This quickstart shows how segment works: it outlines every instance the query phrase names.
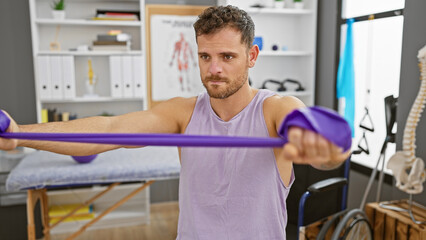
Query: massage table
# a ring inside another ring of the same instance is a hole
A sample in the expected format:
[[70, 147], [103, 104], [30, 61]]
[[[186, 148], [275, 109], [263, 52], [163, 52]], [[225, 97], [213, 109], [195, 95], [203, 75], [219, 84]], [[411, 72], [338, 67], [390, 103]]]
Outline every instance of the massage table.
[[[28, 239], [35, 240], [35, 233], [34, 210], [36, 203], [40, 201], [42, 223], [45, 240], [50, 240], [50, 231], [79, 209], [89, 205], [121, 183], [136, 182], [143, 182], [142, 185], [101, 213], [97, 213], [94, 218], [68, 237], [68, 239], [73, 239], [78, 236], [90, 226], [137, 194], [157, 180], [175, 179], [179, 178], [180, 168], [179, 155], [176, 147], [147, 147], [131, 149], [119, 149], [99, 154], [95, 160], [90, 163], [84, 164], [77, 163], [69, 156], [43, 151], [36, 151], [26, 156], [11, 172], [6, 183], [7, 191], [27, 190], [27, 209]], [[49, 224], [47, 189], [83, 186], [92, 186], [98, 184], [106, 184], [108, 187], [91, 198], [85, 201], [79, 206], [54, 224]]]

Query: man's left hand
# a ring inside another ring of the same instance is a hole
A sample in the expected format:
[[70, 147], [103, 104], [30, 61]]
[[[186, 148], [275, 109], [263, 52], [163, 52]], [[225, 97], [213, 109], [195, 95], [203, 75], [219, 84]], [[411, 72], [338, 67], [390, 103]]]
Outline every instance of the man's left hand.
[[309, 164], [318, 169], [323, 170], [329, 170], [339, 167], [351, 154], [351, 149], [343, 153], [343, 149], [332, 143], [320, 135], [309, 130], [297, 127], [291, 127], [288, 132], [288, 143], [284, 145], [284, 148], [282, 152], [284, 158], [297, 164]]

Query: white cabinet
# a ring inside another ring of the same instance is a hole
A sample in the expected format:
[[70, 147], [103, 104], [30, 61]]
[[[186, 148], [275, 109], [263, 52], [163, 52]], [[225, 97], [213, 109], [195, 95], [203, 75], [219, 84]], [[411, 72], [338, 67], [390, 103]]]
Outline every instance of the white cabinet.
[[[59, 20], [53, 18], [51, 10], [52, 0], [29, 0], [35, 77], [36, 83], [36, 98], [38, 118], [39, 123], [42, 118], [41, 109], [55, 109], [59, 112], [68, 112], [72, 115], [77, 114], [77, 118], [98, 115], [105, 113], [116, 115], [146, 109], [145, 43], [144, 18], [145, 0], [112, 1], [104, 0], [65, 0], [65, 19]], [[91, 47], [99, 34], [106, 34], [111, 30], [118, 30], [131, 36], [129, 50], [118, 51], [114, 50], [83, 50]], [[139, 12], [140, 21], [124, 20], [94, 20], [98, 10], [103, 11], [126, 11]], [[95, 84], [92, 93], [89, 87], [89, 68], [90, 64], [93, 71]], [[51, 50], [52, 45], [61, 47], [59, 50]], [[120, 84], [120, 90], [112, 89], [116, 84]], [[111, 75], [118, 70], [120, 75]], [[111, 61], [111, 58], [116, 58], [117, 62]]]
[[[279, 81], [290, 79], [298, 81], [304, 89], [303, 91], [295, 91], [299, 85], [289, 82], [285, 83], [286, 91], [277, 92], [281, 95], [292, 95], [297, 97], [303, 101], [306, 105], [310, 106], [314, 104], [315, 82], [316, 38], [317, 10], [317, 0], [303, 0], [304, 4], [302, 9], [296, 8], [292, 0], [286, 0], [284, 8], [275, 8], [273, 2], [275, 1], [235, 0], [225, 0], [217, 2], [222, 5], [232, 5], [243, 8], [252, 18], [255, 24], [255, 36], [262, 38], [263, 46], [254, 68], [250, 69], [249, 75], [253, 86], [257, 88], [261, 88], [265, 80], [271, 79]], [[279, 86], [272, 84], [268, 84], [267, 88], [273, 90], [277, 90]], [[260, 5], [263, 7], [250, 7], [255, 5]]]

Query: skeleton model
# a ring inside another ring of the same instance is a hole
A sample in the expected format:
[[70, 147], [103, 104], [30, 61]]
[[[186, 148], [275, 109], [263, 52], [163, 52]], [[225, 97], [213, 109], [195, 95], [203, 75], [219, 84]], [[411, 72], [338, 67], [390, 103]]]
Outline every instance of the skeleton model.
[[406, 123], [403, 135], [403, 151], [399, 151], [389, 159], [387, 167], [391, 169], [396, 180], [396, 186], [401, 190], [409, 194], [420, 194], [423, 190], [423, 183], [425, 180], [426, 175], [424, 163], [422, 159], [415, 156], [415, 152], [416, 146], [415, 142], [416, 138], [416, 128], [419, 121], [426, 102], [426, 45], [418, 52], [419, 66], [421, 74], [420, 78], [421, 82], [420, 88], [417, 96], [412, 106], [409, 114]]

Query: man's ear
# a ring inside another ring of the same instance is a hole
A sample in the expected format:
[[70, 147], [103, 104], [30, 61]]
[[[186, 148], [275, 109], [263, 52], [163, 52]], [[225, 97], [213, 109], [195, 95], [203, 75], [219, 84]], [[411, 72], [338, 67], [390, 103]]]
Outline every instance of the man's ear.
[[252, 46], [249, 50], [248, 56], [249, 58], [249, 68], [251, 68], [255, 66], [256, 61], [259, 54], [259, 48], [256, 44]]

